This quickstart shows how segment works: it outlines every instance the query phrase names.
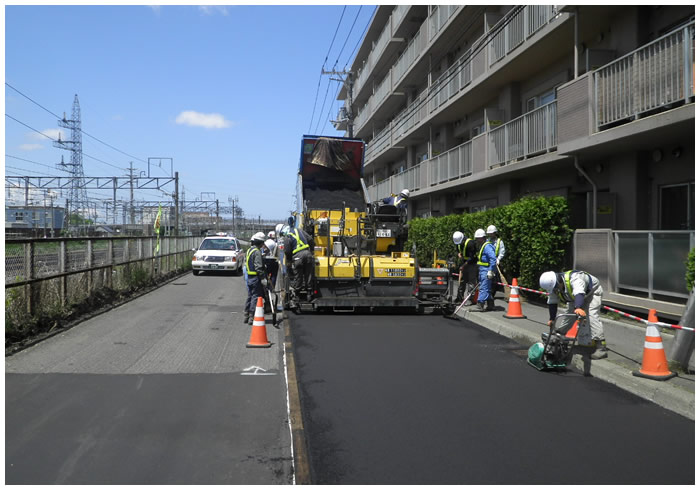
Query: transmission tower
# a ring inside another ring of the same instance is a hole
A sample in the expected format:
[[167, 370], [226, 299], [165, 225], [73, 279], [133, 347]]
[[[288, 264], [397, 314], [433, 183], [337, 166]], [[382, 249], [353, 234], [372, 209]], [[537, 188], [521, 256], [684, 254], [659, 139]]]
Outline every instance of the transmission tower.
[[[68, 204], [67, 216], [70, 221], [74, 215], [78, 215], [84, 218], [79, 225], [79, 228], [85, 228], [85, 219], [92, 219], [94, 224], [96, 219], [87, 196], [84, 175], [82, 157], [82, 139], [80, 105], [79, 104], [78, 95], [75, 94], [72, 110], [72, 118], [67, 120], [64, 112], [64, 118], [58, 121], [59, 126], [71, 130], [71, 139], [68, 141], [62, 141], [59, 133], [58, 141], [54, 141], [54, 146], [71, 152], [71, 159], [70, 163], [65, 163], [62, 156], [62, 161], [58, 165], [62, 167], [68, 167], [67, 171], [71, 174], [72, 182]], [[74, 228], [73, 223], [69, 221], [70, 228]]]

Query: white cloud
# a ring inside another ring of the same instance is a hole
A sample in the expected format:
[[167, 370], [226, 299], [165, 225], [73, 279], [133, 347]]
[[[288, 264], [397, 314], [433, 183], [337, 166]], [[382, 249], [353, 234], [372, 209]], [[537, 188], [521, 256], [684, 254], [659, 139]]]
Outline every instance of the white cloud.
[[159, 14], [160, 14], [161, 5], [147, 5], [154, 13]]
[[179, 114], [175, 120], [176, 123], [191, 126], [203, 127], [207, 129], [221, 129], [230, 127], [233, 123], [227, 120], [223, 115], [216, 113], [206, 114], [193, 111], [184, 111]]
[[217, 13], [226, 16], [228, 15], [228, 10], [226, 6], [199, 6], [199, 11], [204, 15], [213, 15]]
[[31, 151], [38, 150], [43, 148], [43, 145], [37, 144], [23, 144], [19, 146], [19, 149], [26, 151]]
[[54, 128], [48, 128], [50, 129], [45, 129], [41, 131], [42, 134], [35, 133], [31, 133], [31, 138], [38, 140], [44, 140], [48, 138], [46, 137], [56, 140], [60, 138], [64, 141], [66, 140], [65, 135], [60, 129]]

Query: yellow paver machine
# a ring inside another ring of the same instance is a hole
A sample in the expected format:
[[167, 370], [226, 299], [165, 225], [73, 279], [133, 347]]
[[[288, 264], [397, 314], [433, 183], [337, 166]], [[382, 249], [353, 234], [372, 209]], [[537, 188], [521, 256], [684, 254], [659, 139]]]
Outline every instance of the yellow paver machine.
[[[308, 233], [314, 240], [315, 277], [312, 290], [299, 292], [298, 308], [302, 311], [352, 311], [360, 309], [404, 308], [419, 312], [438, 311], [449, 316], [454, 309], [449, 268], [419, 266], [413, 245], [411, 251], [405, 251], [408, 232], [406, 208], [381, 201], [371, 202], [362, 175], [364, 159], [364, 141], [356, 139], [304, 135], [302, 142], [297, 188], [298, 204], [294, 224]], [[289, 276], [285, 273], [283, 298], [285, 306], [289, 306]]]

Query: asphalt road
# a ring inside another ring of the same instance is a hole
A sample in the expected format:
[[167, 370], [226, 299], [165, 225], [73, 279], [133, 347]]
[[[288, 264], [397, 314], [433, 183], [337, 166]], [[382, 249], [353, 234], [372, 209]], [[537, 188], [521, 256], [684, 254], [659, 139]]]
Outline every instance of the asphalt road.
[[283, 359], [284, 332], [267, 325], [271, 349], [246, 349], [252, 327], [242, 324], [242, 308], [245, 297], [242, 277], [189, 274], [129, 303], [83, 323], [5, 360], [5, 476], [7, 484], [287, 484], [292, 482], [292, 462]]
[[519, 345], [470, 322], [445, 319], [440, 316], [397, 315], [290, 315], [311, 477], [314, 484], [694, 484], [694, 422], [604, 382], [575, 372], [551, 373], [539, 372], [525, 363], [527, 346]]

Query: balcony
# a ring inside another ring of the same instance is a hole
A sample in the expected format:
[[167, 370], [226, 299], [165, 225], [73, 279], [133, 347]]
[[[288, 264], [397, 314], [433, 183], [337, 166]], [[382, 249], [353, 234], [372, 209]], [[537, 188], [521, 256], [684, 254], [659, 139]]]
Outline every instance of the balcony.
[[[412, 191], [423, 191], [435, 186], [480, 173], [553, 150], [557, 144], [557, 102], [554, 101], [519, 117], [443, 153], [369, 187], [370, 198], [375, 199], [388, 196], [391, 192], [395, 194], [406, 188]], [[382, 149], [387, 146], [385, 130], [381, 133]]]
[[595, 115], [594, 125], [598, 132], [612, 125], [638, 119], [661, 108], [672, 106], [680, 102], [687, 104], [694, 95], [694, 21], [662, 37], [593, 72]]
[[594, 71], [589, 72], [557, 89], [558, 111], [558, 152], [563, 155], [577, 154], [590, 157], [608, 152], [622, 145], [639, 149], [647, 149], [675, 141], [681, 133], [694, 131], [694, 20], [662, 37]]
[[[441, 109], [449, 105], [448, 100], [467, 93], [473, 81], [487, 73], [495, 63], [502, 60], [525, 41], [538, 32], [556, 17], [557, 13], [555, 6], [525, 6], [519, 12], [517, 7], [492, 28], [423, 92], [405, 109], [395, 116], [389, 125], [393, 128], [391, 136], [391, 146], [400, 145], [401, 139], [406, 137], [412, 129], [418, 127]], [[436, 27], [440, 26], [439, 15], [434, 13], [436, 17], [432, 16], [427, 19], [392, 69], [394, 88], [427, 47], [431, 22], [435, 23]], [[367, 123], [377, 106], [368, 104], [363, 110], [364, 114], [360, 124], [356, 123], [358, 128]], [[381, 151], [374, 151], [371, 158], [366, 158], [366, 164], [370, 164], [373, 159], [381, 155]], [[367, 144], [368, 154], [376, 142], [372, 140]], [[454, 14], [449, 9], [444, 11], [450, 15]], [[489, 52], [500, 54], [489, 55]], [[491, 38], [490, 44], [485, 42]]]

